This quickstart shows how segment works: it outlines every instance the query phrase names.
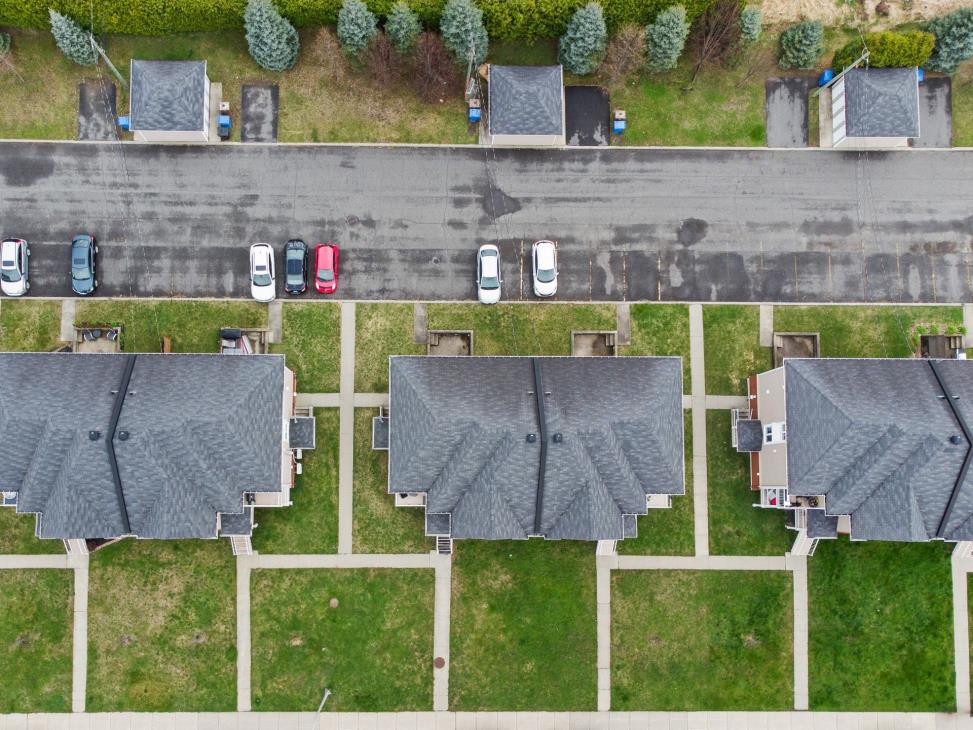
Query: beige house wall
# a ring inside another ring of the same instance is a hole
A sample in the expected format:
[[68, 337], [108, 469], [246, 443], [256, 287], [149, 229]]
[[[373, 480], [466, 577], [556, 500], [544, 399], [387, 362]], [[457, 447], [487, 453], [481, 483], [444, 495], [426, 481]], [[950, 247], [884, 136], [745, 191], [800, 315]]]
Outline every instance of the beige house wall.
[[[786, 421], [784, 368], [780, 367], [767, 372], [757, 374], [757, 392], [759, 417], [763, 426], [776, 422]], [[772, 445], [764, 443], [759, 457], [760, 467], [760, 484], [762, 488], [774, 487], [785, 488], [787, 483], [786, 443]]]

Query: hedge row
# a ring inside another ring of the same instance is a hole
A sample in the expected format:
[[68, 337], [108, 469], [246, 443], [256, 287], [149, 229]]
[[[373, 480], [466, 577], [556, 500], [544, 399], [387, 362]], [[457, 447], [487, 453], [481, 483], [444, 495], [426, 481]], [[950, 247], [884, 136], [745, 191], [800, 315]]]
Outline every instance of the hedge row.
[[859, 37], [835, 52], [831, 66], [837, 71], [848, 67], [862, 55], [866, 46], [869, 50], [868, 66], [875, 68], [915, 67], [924, 65], [932, 53], [936, 39], [932, 33], [917, 31], [901, 32], [886, 31], [882, 32], [865, 33], [863, 40]]
[[[106, 0], [94, 4], [94, 27], [98, 33], [125, 33], [141, 35], [163, 35], [171, 33], [220, 30], [241, 27], [246, 0]], [[585, 4], [587, 0], [478, 0], [491, 38], [527, 40], [560, 36], [574, 11]], [[90, 0], [0, 0], [0, 26], [47, 29], [49, 25], [47, 8], [53, 8], [87, 26], [90, 12]], [[601, 0], [607, 25], [611, 30], [627, 23], [646, 24], [660, 11], [676, 3], [683, 4], [691, 21], [716, 0]], [[283, 15], [298, 27], [335, 24], [342, 0], [276, 0], [276, 5]], [[436, 26], [446, 0], [406, 0], [427, 26]], [[370, 9], [382, 18], [386, 17], [395, 0], [365, 0]]]

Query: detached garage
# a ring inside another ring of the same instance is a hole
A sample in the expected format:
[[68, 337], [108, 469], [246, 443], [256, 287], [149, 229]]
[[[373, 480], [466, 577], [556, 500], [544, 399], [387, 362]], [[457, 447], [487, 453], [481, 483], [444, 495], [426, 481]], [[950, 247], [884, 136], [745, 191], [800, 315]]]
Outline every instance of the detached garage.
[[908, 146], [909, 140], [920, 136], [919, 117], [918, 68], [854, 68], [839, 76], [831, 87], [833, 146], [850, 149], [884, 149]]
[[158, 61], [132, 60], [130, 67], [130, 129], [134, 134], [135, 141], [148, 142], [209, 142], [210, 84], [205, 61]]
[[565, 106], [562, 66], [510, 66], [488, 65], [488, 127], [490, 144], [498, 146], [565, 146]]

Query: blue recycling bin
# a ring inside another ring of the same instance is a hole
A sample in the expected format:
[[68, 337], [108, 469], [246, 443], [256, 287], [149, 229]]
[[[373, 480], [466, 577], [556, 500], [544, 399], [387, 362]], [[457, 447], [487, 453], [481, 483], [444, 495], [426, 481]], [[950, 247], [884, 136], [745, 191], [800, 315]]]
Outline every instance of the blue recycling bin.
[[921, 85], [924, 81], [924, 69], [918, 66], [917, 71], [917, 83]]
[[478, 123], [481, 119], [481, 109], [478, 107], [473, 107], [471, 106], [468, 111], [468, 121], [471, 123]]
[[120, 128], [128, 132], [130, 128], [130, 116], [119, 116], [117, 119], [117, 123]]
[[830, 83], [834, 78], [835, 74], [833, 69], [827, 68], [819, 77], [817, 83], [818, 87], [822, 87]]

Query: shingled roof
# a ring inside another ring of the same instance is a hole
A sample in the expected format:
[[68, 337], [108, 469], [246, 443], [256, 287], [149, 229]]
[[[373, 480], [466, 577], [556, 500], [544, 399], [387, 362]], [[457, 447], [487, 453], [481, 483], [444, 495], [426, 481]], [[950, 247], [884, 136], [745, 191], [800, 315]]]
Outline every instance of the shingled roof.
[[393, 357], [390, 361], [390, 437], [389, 492], [426, 492], [427, 534], [447, 534], [454, 538], [523, 539], [536, 534], [551, 539], [621, 539], [635, 535], [635, 514], [645, 514], [647, 494], [684, 494], [682, 387], [682, 367], [680, 358], [464, 357]]
[[860, 68], [852, 69], [845, 74], [846, 132], [849, 137], [901, 137], [914, 138], [919, 136], [919, 106], [917, 68], [905, 68], [868, 69]]
[[216, 537], [217, 514], [242, 515], [245, 493], [281, 490], [284, 365], [283, 356], [224, 357], [217, 355], [138, 354], [0, 353], [0, 490], [18, 492], [17, 512], [38, 514], [38, 536], [48, 539], [113, 538], [127, 535], [164, 539]]
[[130, 71], [131, 82], [130, 97], [130, 130], [135, 131], [206, 131], [208, 122], [205, 117], [206, 99], [206, 61], [160, 61], [132, 60]]
[[973, 423], [973, 362], [962, 360], [887, 359], [791, 359], [785, 361], [788, 485], [790, 496], [825, 495], [826, 515], [851, 515], [851, 538], [898, 541], [955, 540], [973, 540], [973, 479], [964, 466], [972, 448], [965, 423]]
[[489, 73], [489, 130], [492, 135], [564, 135], [564, 105], [562, 66], [511, 66], [491, 65]]

